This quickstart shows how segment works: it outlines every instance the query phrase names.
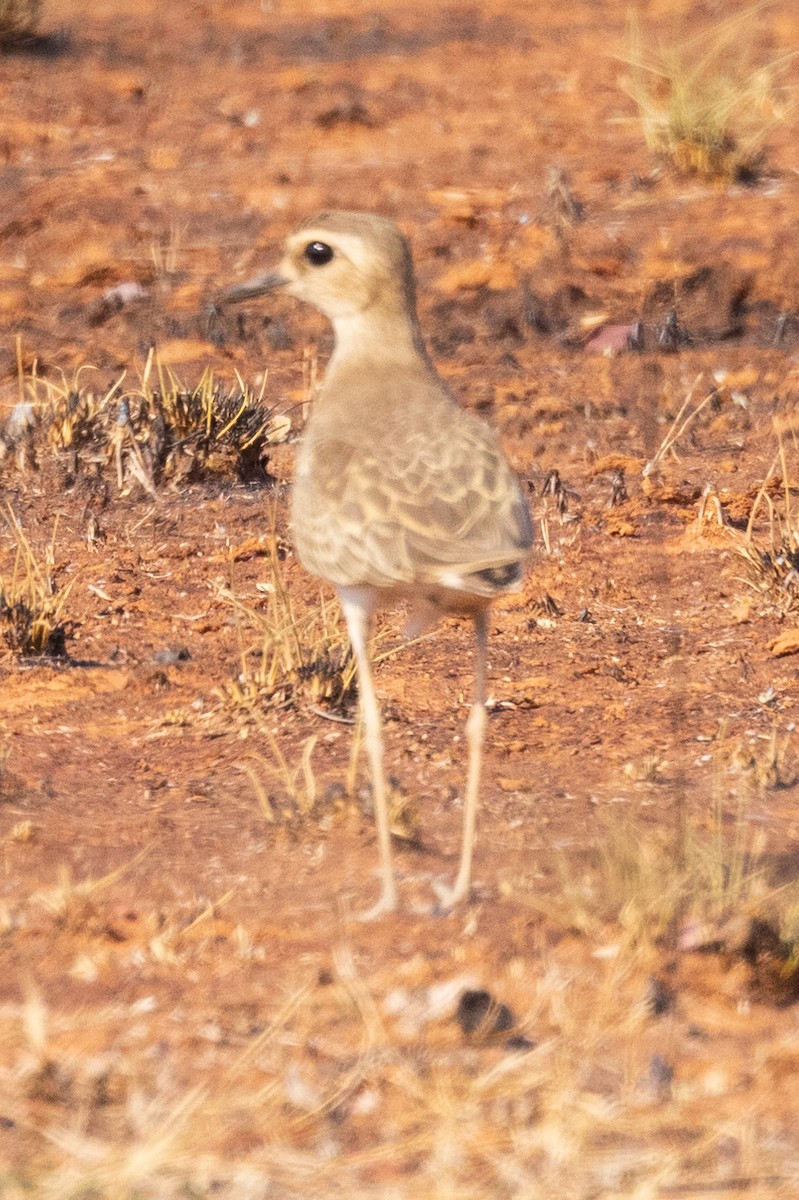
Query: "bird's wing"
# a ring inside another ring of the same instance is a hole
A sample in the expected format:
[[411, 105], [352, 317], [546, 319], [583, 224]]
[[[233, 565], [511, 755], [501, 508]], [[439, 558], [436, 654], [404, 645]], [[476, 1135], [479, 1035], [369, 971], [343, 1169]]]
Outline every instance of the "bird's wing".
[[[445, 421], [437, 420], [434, 409], [410, 431], [391, 419], [380, 430], [345, 432], [326, 427], [312, 437], [301, 456], [293, 501], [294, 536], [300, 556], [309, 569], [337, 585], [369, 584], [382, 587], [417, 582], [437, 583], [522, 561], [532, 543], [532, 527], [528, 507], [492, 430], [460, 408], [447, 408]], [[486, 579], [486, 595], [496, 586]], [[482, 591], [478, 580], [470, 590]]]

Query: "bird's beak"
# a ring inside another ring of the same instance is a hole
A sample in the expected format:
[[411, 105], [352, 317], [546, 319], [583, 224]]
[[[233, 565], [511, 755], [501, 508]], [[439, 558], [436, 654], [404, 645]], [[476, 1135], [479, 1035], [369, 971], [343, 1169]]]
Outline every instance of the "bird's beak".
[[270, 293], [285, 287], [290, 281], [278, 270], [274, 270], [255, 277], [231, 288], [222, 293], [218, 298], [217, 303], [222, 304], [238, 303]]

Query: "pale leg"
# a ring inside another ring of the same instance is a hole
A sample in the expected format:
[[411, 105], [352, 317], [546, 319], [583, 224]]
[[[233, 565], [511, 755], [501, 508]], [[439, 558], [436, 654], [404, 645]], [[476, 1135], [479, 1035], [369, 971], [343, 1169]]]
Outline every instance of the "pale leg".
[[384, 772], [382, 726], [378, 700], [375, 692], [368, 650], [368, 637], [370, 614], [368, 600], [354, 589], [340, 592], [340, 598], [357, 666], [361, 709], [363, 715], [365, 734], [364, 740], [370, 768], [379, 850], [382, 887], [381, 895], [376, 905], [361, 915], [361, 920], [370, 920], [397, 909], [397, 893], [392, 861], [386, 782]]
[[476, 821], [478, 805], [483, 744], [486, 725], [486, 711], [485, 707], [487, 668], [488, 611], [483, 609], [474, 617], [476, 640], [475, 696], [466, 725], [466, 733], [468, 749], [468, 763], [460, 866], [453, 888], [439, 894], [441, 908], [448, 908], [469, 897], [471, 889], [471, 876], [473, 855], [476, 837]]

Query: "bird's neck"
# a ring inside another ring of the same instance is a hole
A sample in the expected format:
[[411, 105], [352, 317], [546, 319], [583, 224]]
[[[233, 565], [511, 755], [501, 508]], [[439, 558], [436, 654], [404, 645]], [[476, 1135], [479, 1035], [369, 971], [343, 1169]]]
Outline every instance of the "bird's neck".
[[344, 367], [349, 369], [356, 364], [376, 363], [384, 370], [402, 363], [431, 366], [423, 341], [416, 314], [408, 309], [370, 309], [345, 315], [339, 314], [333, 321], [335, 345], [328, 369], [328, 375]]

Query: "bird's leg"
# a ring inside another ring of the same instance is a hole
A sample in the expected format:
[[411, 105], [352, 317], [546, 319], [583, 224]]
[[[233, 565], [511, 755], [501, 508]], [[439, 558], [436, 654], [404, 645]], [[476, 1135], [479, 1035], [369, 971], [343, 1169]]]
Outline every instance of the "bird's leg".
[[371, 920], [397, 909], [397, 892], [392, 860], [386, 784], [384, 771], [382, 726], [379, 705], [374, 686], [368, 650], [369, 614], [366, 603], [355, 597], [341, 595], [341, 601], [357, 666], [361, 710], [365, 729], [365, 746], [369, 762], [379, 848], [382, 889], [378, 902], [361, 916], [361, 920]]
[[440, 908], [448, 909], [470, 896], [472, 862], [476, 836], [476, 821], [478, 804], [483, 745], [486, 723], [487, 644], [488, 640], [488, 609], [482, 609], [474, 617], [476, 641], [475, 696], [466, 724], [466, 733], [468, 748], [468, 763], [460, 866], [453, 888], [438, 892]]

